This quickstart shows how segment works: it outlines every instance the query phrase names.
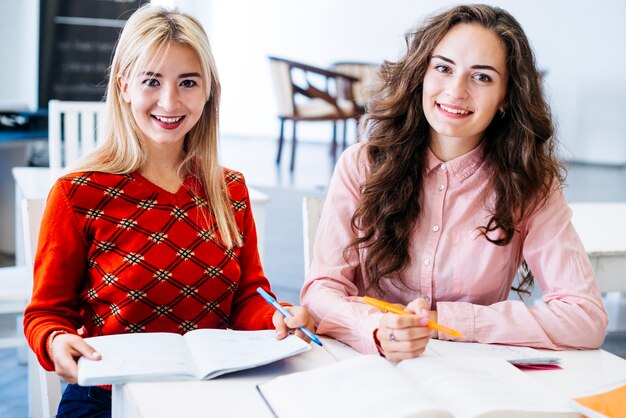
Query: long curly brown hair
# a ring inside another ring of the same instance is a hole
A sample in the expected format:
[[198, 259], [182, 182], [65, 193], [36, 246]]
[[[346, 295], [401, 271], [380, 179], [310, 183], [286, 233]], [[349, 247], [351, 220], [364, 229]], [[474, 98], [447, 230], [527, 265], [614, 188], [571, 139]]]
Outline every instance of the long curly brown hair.
[[[489, 182], [495, 198], [489, 220], [480, 229], [482, 235], [493, 244], [506, 245], [511, 241], [516, 227], [523, 218], [544, 204], [553, 187], [564, 182], [565, 171], [557, 156], [557, 147], [551, 113], [543, 92], [540, 73], [537, 69], [533, 52], [522, 28], [515, 18], [501, 8], [485, 5], [461, 5], [427, 18], [423, 24], [405, 36], [407, 53], [398, 62], [385, 62], [380, 69], [381, 87], [372, 94], [364, 120], [364, 132], [368, 139], [363, 149], [370, 167], [370, 172], [361, 188], [362, 198], [351, 220], [352, 226], [358, 235], [345, 250], [368, 249], [364, 263], [367, 290], [381, 291], [379, 281], [384, 277], [396, 277], [403, 285], [400, 274], [410, 262], [409, 245], [412, 231], [422, 212], [421, 200], [429, 135], [429, 126], [424, 114], [422, 103], [423, 82], [433, 50], [452, 27], [462, 23], [478, 24], [494, 32], [505, 45], [509, 78], [505, 102], [506, 112], [504, 117], [496, 116], [486, 130], [483, 138], [485, 158], [491, 173]], [[523, 261], [522, 282], [514, 290], [527, 294], [533, 283], [533, 275]], [[493, 240], [486, 234], [496, 230], [499, 238]]]

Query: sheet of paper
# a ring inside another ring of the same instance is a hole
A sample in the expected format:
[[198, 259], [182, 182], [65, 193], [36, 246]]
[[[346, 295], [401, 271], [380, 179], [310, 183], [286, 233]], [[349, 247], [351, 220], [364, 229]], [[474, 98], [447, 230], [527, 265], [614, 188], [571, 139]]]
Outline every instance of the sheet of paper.
[[151, 380], [150, 376], [169, 376], [170, 380], [186, 376], [191, 379], [195, 370], [190, 360], [190, 355], [183, 340], [180, 335], [169, 333], [142, 333], [140, 334], [122, 334], [87, 338], [86, 342], [96, 349], [102, 356], [101, 361], [92, 361], [83, 357], [79, 358], [79, 383], [90, 382], [90, 377], [97, 376], [100, 381], [107, 384], [123, 381], [130, 376], [142, 376], [142, 380]]
[[424, 355], [429, 356], [453, 356], [476, 357], [492, 357], [504, 359], [513, 363], [536, 364], [557, 364], [560, 359], [556, 356], [546, 356], [542, 353], [532, 348], [506, 345], [457, 342], [451, 341], [431, 340], [428, 345]]
[[[266, 383], [260, 385], [260, 391], [277, 416], [288, 418], [340, 417], [344, 418], [361, 417], [381, 418], [418, 416], [420, 412], [426, 412], [428, 417], [450, 417], [451, 415], [429, 399], [427, 394], [416, 391], [412, 381], [401, 373], [397, 373], [393, 364], [380, 356], [363, 355], [307, 371], [280, 376]], [[311, 402], [311, 394], [324, 402]]]

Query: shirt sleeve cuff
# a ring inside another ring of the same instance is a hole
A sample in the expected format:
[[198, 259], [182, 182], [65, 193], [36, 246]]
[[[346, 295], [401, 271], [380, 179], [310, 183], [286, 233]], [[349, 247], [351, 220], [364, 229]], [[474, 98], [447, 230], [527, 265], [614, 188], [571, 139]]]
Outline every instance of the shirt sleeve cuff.
[[463, 334], [462, 338], [451, 336], [441, 332], [438, 333], [440, 340], [471, 341], [476, 341], [475, 330], [475, 312], [472, 304], [464, 302], [437, 302], [437, 322], [445, 326], [456, 330]]

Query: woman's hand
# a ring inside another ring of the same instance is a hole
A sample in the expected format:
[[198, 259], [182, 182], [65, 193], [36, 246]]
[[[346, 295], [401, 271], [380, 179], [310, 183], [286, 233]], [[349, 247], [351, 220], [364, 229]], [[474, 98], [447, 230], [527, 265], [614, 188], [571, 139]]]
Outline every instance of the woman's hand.
[[431, 330], [426, 327], [430, 319], [430, 315], [425, 300], [420, 298], [410, 303], [404, 310], [415, 312], [415, 315], [398, 315], [389, 313], [382, 316], [380, 320], [379, 326], [374, 332], [379, 343], [378, 345], [380, 353], [388, 359], [392, 361], [398, 361], [416, 357], [422, 354], [425, 350], [431, 335]]
[[284, 307], [284, 309], [291, 313], [293, 317], [284, 317], [280, 312], [276, 311], [273, 316], [272, 320], [276, 330], [278, 339], [283, 339], [289, 334], [293, 333], [300, 338], [307, 342], [311, 341], [303, 332], [298, 329], [299, 327], [304, 326], [314, 333], [315, 333], [315, 323], [313, 319], [305, 308], [297, 306], [293, 306], [291, 307]]
[[68, 333], [61, 333], [54, 336], [50, 344], [50, 356], [54, 364], [56, 373], [68, 382], [73, 384], [77, 382], [77, 361], [79, 357], [83, 356], [91, 360], [100, 360], [101, 356], [95, 349], [86, 343], [83, 338], [77, 335]]

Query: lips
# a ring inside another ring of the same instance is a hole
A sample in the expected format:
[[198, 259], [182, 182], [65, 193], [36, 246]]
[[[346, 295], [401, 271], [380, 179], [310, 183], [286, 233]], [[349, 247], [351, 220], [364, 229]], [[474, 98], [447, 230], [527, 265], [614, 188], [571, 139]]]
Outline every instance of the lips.
[[163, 116], [151, 115], [153, 119], [159, 126], [165, 129], [170, 130], [175, 129], [181, 125], [185, 117], [186, 116]]

